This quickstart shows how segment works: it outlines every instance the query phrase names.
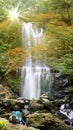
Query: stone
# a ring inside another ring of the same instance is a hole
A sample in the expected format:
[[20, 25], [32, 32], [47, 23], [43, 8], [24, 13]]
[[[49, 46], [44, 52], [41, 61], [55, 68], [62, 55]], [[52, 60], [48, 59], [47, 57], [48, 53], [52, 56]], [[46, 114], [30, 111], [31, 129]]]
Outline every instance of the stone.
[[61, 104], [64, 104], [66, 102], [65, 99], [57, 99], [53, 101], [52, 100], [52, 104], [57, 107], [60, 108]]
[[9, 118], [11, 114], [12, 113], [5, 113], [3, 114], [0, 115], [2, 118], [10, 119]]
[[73, 109], [73, 99], [69, 104], [70, 108]]
[[68, 125], [70, 125], [70, 120], [69, 119], [65, 119], [64, 122]]
[[3, 106], [8, 107], [6, 106], [11, 106], [11, 107], [15, 105], [16, 105], [17, 101], [16, 99], [11, 99], [5, 98], [1, 101], [3, 102]]
[[29, 99], [25, 99], [25, 104], [29, 105], [30, 104], [30, 100]]
[[50, 113], [44, 113], [34, 112], [36, 113], [30, 114], [28, 115], [26, 121], [28, 125], [29, 127], [29, 125], [33, 127], [38, 128], [42, 130], [71, 130], [71, 128], [64, 123], [64, 122], [59, 119], [54, 115]]
[[24, 100], [17, 100], [17, 105], [21, 107], [24, 107], [25, 103]]
[[28, 110], [32, 112], [39, 111], [43, 110], [44, 107], [43, 104], [41, 104], [37, 103], [37, 100], [33, 99], [32, 100], [30, 103]]
[[0, 107], [0, 114], [4, 114], [5, 111], [4, 108]]
[[17, 101], [17, 99], [10, 99], [10, 104], [13, 105], [11, 106], [16, 105]]
[[24, 116], [26, 116], [30, 113], [27, 109], [23, 109], [25, 110], [22, 110]]
[[3, 100], [3, 106], [6, 107], [7, 107], [11, 105], [10, 101], [11, 100], [6, 98], [4, 99]]
[[42, 103], [44, 107], [44, 109], [50, 110], [54, 107], [52, 102], [50, 100], [43, 98], [42, 101]]

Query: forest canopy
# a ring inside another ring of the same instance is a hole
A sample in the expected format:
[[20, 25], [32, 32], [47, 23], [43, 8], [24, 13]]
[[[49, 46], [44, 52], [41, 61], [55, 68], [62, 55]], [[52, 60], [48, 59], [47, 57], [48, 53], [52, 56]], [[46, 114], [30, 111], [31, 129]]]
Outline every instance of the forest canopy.
[[[22, 52], [20, 51], [22, 50], [21, 45], [21, 24], [24, 20], [24, 22], [28, 22], [32, 21], [32, 22], [39, 27], [42, 27], [44, 30], [44, 32], [46, 48], [45, 50], [44, 44], [42, 44], [43, 48], [41, 52], [40, 50], [41, 55], [40, 59], [42, 60], [43, 59], [43, 55], [42, 51], [46, 51], [45, 52], [47, 58], [45, 59], [47, 60], [46, 64], [49, 65], [55, 69], [57, 69], [63, 74], [70, 75], [72, 79], [73, 73], [73, 30], [73, 0], [39, 0], [15, 0], [0, 0], [0, 73], [6, 74], [7, 71], [7, 73], [17, 69], [20, 65], [21, 64], [16, 62], [20, 60], [19, 58], [20, 58], [19, 54], [21, 55]], [[19, 15], [17, 19], [12, 21], [9, 17], [9, 12], [16, 9], [18, 11]], [[12, 52], [12, 51], [16, 52], [14, 58], [11, 59], [11, 53], [8, 54], [6, 53], [10, 51]], [[16, 61], [14, 65], [16, 66], [13, 69], [13, 61]], [[8, 70], [9, 66], [9, 61], [10, 63], [10, 71]], [[26, 59], [27, 53], [24, 52]], [[18, 55], [16, 55], [18, 49]], [[27, 51], [28, 53], [30, 52], [28, 51]], [[11, 67], [12, 64], [12, 69]]]

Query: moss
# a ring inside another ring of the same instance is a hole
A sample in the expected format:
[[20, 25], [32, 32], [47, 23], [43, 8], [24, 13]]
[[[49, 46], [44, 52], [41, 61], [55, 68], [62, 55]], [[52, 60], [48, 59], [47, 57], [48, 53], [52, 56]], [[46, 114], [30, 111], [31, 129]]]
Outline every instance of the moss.
[[45, 130], [49, 130], [47, 129], [52, 130], [70, 130], [70, 128], [65, 124], [64, 123], [64, 122], [59, 119], [54, 115], [50, 113], [39, 113], [35, 112], [37, 113], [32, 114], [27, 117], [27, 122], [30, 126], [38, 128], [43, 128], [41, 129], [48, 128]]
[[0, 92], [0, 97], [4, 97], [5, 96], [5, 92]]

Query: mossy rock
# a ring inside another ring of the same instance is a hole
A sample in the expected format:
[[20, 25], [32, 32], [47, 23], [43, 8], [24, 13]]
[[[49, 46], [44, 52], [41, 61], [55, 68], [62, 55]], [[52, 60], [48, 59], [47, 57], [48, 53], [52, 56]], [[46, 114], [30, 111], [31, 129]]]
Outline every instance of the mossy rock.
[[33, 99], [32, 100], [30, 103], [29, 107], [29, 111], [34, 112], [43, 110], [44, 107], [43, 104], [41, 104], [37, 103], [37, 100]]
[[54, 115], [50, 113], [40, 113], [36, 112], [32, 114], [31, 114], [28, 116], [26, 122], [27, 120], [28, 125], [30, 125], [30, 126], [44, 130], [71, 130], [70, 127], [67, 126], [64, 122], [59, 119]]
[[0, 98], [4, 97], [5, 98], [6, 93], [4, 92], [0, 92]]

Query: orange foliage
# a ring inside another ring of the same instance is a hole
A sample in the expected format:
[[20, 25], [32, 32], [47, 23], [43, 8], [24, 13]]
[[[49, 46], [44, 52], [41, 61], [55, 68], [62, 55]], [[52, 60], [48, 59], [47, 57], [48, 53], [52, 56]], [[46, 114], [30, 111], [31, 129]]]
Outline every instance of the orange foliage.
[[22, 48], [16, 48], [14, 49], [9, 49], [5, 55], [6, 59], [5, 57], [5, 63], [4, 61], [6, 68], [6, 74], [7, 74], [13, 70], [18, 68], [22, 63], [28, 55], [30, 53], [26, 51]]
[[37, 50], [39, 53], [39, 51], [43, 52], [41, 51], [47, 51], [48, 49], [48, 45], [44, 43], [43, 44], [37, 45], [36, 45], [31, 49], [31, 53], [34, 52], [34, 54]]
[[6, 54], [6, 55], [10, 55], [14, 56], [18, 54], [19, 53], [25, 52], [24, 51], [24, 49], [22, 48], [16, 48], [12, 49], [9, 49]]
[[36, 52], [40, 53], [43, 52], [47, 52], [48, 50], [48, 48], [46, 44], [39, 44], [41, 45], [37, 45], [28, 50], [25, 50], [22, 48], [9, 49], [5, 55], [6, 58], [5, 59], [4, 63], [6, 68], [6, 72], [5, 75], [6, 75], [13, 70], [17, 69], [18, 67], [22, 65], [22, 64], [28, 56], [31, 52], [32, 53], [36, 54]]

